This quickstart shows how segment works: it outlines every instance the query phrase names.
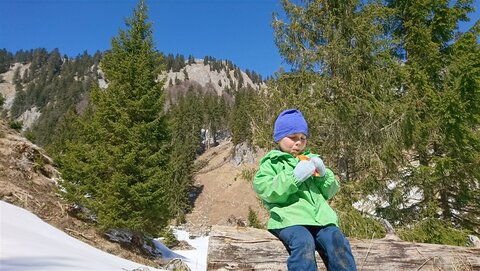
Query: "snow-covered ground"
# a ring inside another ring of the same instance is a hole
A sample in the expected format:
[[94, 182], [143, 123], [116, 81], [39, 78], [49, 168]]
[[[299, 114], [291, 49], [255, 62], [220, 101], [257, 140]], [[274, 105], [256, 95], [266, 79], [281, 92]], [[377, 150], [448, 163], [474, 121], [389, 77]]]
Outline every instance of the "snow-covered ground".
[[[131, 270], [153, 271], [157, 269], [133, 262], [102, 251], [78, 240], [50, 225], [28, 211], [0, 200], [0, 271], [40, 271], [44, 270], [53, 271], [58, 270], [67, 271], [116, 270], [120, 271]], [[178, 239], [187, 241], [196, 250], [171, 251], [166, 248], [163, 254], [172, 257], [184, 256], [184, 260], [193, 271], [201, 271], [206, 270], [206, 263], [208, 243], [208, 237], [200, 237], [190, 240], [187, 231], [175, 230]]]
[[185, 261], [192, 271], [207, 271], [207, 257], [209, 237], [207, 236], [198, 237], [194, 239], [189, 239], [189, 233], [185, 231], [181, 230], [174, 230], [175, 235], [176, 235], [178, 240], [184, 240], [190, 244], [190, 245], [196, 249], [192, 250], [175, 250], [174, 252], [183, 256], [186, 258]]

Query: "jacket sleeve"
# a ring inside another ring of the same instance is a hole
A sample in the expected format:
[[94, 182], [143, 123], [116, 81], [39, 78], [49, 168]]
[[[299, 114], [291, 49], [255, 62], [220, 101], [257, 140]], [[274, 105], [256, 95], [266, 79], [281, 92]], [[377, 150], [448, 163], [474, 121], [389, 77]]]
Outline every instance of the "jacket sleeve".
[[327, 200], [331, 199], [339, 190], [340, 186], [338, 181], [336, 179], [334, 174], [332, 170], [326, 168], [326, 174], [322, 177], [316, 177], [315, 179], [315, 183], [320, 190], [324, 198]]
[[254, 179], [253, 186], [254, 189], [261, 199], [268, 203], [282, 203], [286, 202], [289, 196], [294, 193], [298, 191], [298, 181], [293, 174], [293, 170], [285, 169], [277, 172], [272, 165], [272, 160], [265, 160], [260, 166], [259, 170], [258, 170]]

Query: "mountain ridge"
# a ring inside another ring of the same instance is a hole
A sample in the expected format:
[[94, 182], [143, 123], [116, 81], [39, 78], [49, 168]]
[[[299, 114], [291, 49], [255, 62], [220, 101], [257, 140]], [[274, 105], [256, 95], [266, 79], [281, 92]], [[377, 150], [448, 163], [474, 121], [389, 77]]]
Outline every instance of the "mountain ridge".
[[[108, 87], [108, 81], [99, 66], [100, 62], [96, 60], [97, 56], [92, 57], [93, 64], [84, 70], [75, 72], [72, 80], [82, 84], [82, 88], [74, 87], [74, 92], [70, 91], [71, 86], [58, 86], [60, 94], [54, 92], [47, 82], [41, 80], [52, 80], [57, 76], [61, 81], [67, 78], [60, 78], [61, 69], [74, 69], [67, 65], [77, 62], [81, 65], [87, 56], [83, 56], [76, 59], [72, 59], [58, 56], [54, 57], [58, 50], [50, 53], [41, 51], [37, 54], [47, 54], [47, 56], [39, 56], [40, 60], [34, 57], [29, 61], [11, 62], [8, 69], [0, 74], [0, 93], [3, 97], [4, 101], [2, 106], [6, 113], [7, 117], [22, 123], [22, 132], [34, 128], [45, 112], [54, 110], [56, 104], [63, 103], [62, 99], [76, 100], [74, 106], [81, 112], [88, 102], [89, 82], [94, 81], [100, 88], [104, 89]], [[267, 86], [255, 72], [243, 71], [227, 60], [217, 60], [213, 58], [183, 60], [183, 56], [175, 59], [169, 61], [183, 61], [179, 64], [169, 66], [158, 75], [157, 81], [164, 80], [164, 90], [167, 95], [166, 103], [167, 109], [169, 104], [176, 101], [177, 97], [192, 87], [200, 93], [210, 93], [225, 97], [230, 102], [234, 100], [234, 95], [230, 92], [245, 88], [250, 88], [257, 91]], [[21, 97], [21, 102], [25, 103], [13, 117], [12, 111], [15, 106], [15, 99], [19, 93], [27, 97]], [[38, 106], [38, 95], [46, 95], [47, 101]], [[42, 71], [49, 74], [50, 78], [43, 78]], [[62, 97], [67, 94], [75, 97]], [[36, 93], [31, 94], [32, 90]], [[69, 92], [65, 94], [61, 92]]]

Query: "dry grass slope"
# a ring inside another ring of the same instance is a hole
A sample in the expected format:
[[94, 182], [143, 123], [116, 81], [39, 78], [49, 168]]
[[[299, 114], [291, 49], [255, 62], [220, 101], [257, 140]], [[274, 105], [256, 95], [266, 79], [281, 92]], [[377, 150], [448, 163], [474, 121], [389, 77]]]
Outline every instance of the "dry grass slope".
[[214, 148], [208, 150], [198, 158], [196, 163], [204, 166], [195, 174], [195, 185], [201, 192], [195, 200], [193, 211], [186, 216], [186, 226], [191, 232], [200, 234], [207, 232], [212, 225], [248, 224], [248, 213], [250, 208], [257, 213], [258, 217], [262, 223], [266, 223], [268, 214], [257, 197], [252, 187], [252, 180], [244, 177], [251, 176], [258, 166], [258, 160], [263, 153], [259, 152], [256, 161], [252, 164], [244, 163], [239, 166], [235, 166], [231, 160], [231, 156], [233, 151], [233, 144], [227, 141]]

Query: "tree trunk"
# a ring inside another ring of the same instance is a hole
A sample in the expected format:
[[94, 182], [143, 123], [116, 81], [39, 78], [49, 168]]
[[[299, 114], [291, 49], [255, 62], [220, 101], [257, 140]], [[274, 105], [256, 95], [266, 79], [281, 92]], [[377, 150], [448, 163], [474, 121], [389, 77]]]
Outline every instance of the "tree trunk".
[[[453, 270], [457, 271], [480, 270], [480, 248], [472, 248], [442, 245], [406, 242], [390, 239], [352, 240], [350, 242], [358, 270], [398, 270], [423, 270]], [[207, 270], [287, 270], [286, 263], [288, 255], [282, 243], [268, 231], [251, 228], [220, 226], [213, 226], [210, 235], [207, 263]], [[325, 266], [317, 254], [317, 261], [319, 270], [326, 270]]]

